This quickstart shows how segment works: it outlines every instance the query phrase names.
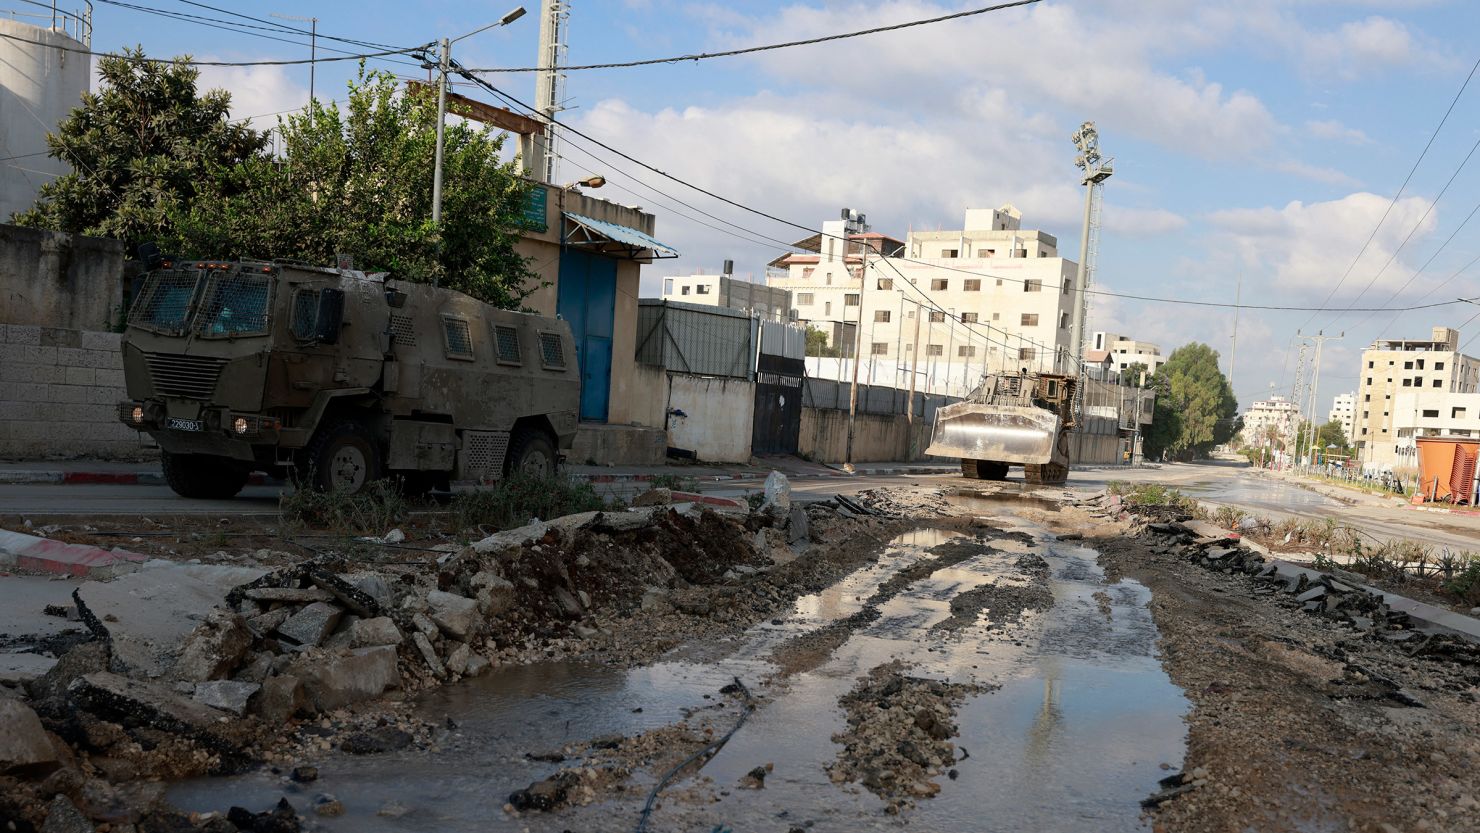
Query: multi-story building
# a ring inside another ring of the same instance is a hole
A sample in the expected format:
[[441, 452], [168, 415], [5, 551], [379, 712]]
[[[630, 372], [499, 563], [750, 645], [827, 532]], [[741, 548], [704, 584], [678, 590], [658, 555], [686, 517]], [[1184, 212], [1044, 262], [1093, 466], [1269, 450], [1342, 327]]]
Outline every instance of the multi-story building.
[[1333, 401], [1333, 405], [1328, 416], [1328, 421], [1339, 422], [1342, 426], [1343, 432], [1349, 443], [1353, 441], [1353, 435], [1357, 396], [1357, 393], [1344, 393], [1336, 396]]
[[859, 339], [868, 378], [880, 384], [904, 383], [913, 371], [920, 383], [959, 391], [974, 386], [983, 372], [1025, 368], [1043, 371], [1070, 368], [1070, 323], [1076, 295], [1072, 291], [1078, 264], [1058, 256], [1056, 238], [1042, 231], [1020, 229], [1020, 213], [1010, 205], [997, 209], [967, 209], [962, 230], [911, 232], [905, 241], [857, 230], [843, 220], [824, 224], [823, 234], [795, 244], [807, 252], [785, 255], [772, 262], [767, 283], [790, 290], [798, 320], [822, 329], [843, 356], [853, 353], [848, 337]]
[[1256, 401], [1243, 416], [1242, 434], [1244, 443], [1248, 446], [1256, 448], [1264, 448], [1271, 438], [1268, 429], [1271, 425], [1278, 431], [1275, 435], [1281, 443], [1288, 445], [1294, 436], [1300, 421], [1300, 411], [1295, 403], [1284, 397], [1275, 395], [1266, 400]]
[[1152, 343], [1134, 340], [1125, 336], [1107, 332], [1095, 332], [1085, 352], [1086, 361], [1098, 364], [1106, 364], [1109, 370], [1119, 373], [1129, 366], [1135, 364], [1144, 365], [1149, 373], [1154, 373], [1168, 360], [1161, 355], [1159, 346]]
[[769, 320], [786, 321], [792, 319], [791, 293], [787, 289], [735, 278], [729, 274], [711, 275], [700, 274], [684, 277], [664, 277], [662, 299], [695, 304], [724, 307], [752, 313]]
[[1395, 466], [1417, 466], [1416, 437], [1480, 437], [1480, 393], [1460, 393], [1430, 389], [1411, 389], [1397, 394], [1393, 401], [1392, 420], [1394, 443]]
[[1473, 393], [1480, 389], [1480, 360], [1458, 352], [1459, 332], [1452, 328], [1435, 326], [1428, 340], [1377, 340], [1363, 352], [1358, 398], [1354, 410], [1353, 442], [1357, 449], [1358, 459], [1368, 469], [1389, 468], [1402, 462], [1397, 455], [1397, 437], [1394, 429], [1395, 397], [1421, 389], [1427, 392]]

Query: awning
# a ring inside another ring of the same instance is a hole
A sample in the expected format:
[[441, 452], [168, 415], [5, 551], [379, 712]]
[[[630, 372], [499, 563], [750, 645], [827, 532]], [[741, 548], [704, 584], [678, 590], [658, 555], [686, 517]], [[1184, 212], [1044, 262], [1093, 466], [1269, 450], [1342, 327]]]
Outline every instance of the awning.
[[567, 223], [565, 241], [567, 245], [584, 247], [615, 254], [621, 254], [633, 259], [678, 258], [679, 252], [637, 229], [569, 212], [563, 214]]

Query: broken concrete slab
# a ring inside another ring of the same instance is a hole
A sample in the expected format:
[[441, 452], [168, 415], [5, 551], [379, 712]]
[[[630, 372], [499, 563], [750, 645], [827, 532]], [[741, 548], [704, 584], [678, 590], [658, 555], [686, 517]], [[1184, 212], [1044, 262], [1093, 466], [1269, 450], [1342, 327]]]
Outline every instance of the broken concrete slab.
[[438, 590], [433, 590], [427, 594], [429, 618], [445, 633], [454, 639], [463, 640], [476, 631], [480, 621], [477, 601], [459, 595]]
[[226, 680], [216, 680], [196, 684], [193, 699], [197, 702], [241, 716], [245, 713], [249, 700], [262, 687], [256, 683]]
[[308, 578], [316, 586], [332, 594], [340, 606], [363, 618], [372, 618], [380, 615], [382, 606], [375, 596], [361, 588], [356, 584], [328, 571], [316, 567], [308, 569]]
[[41, 677], [53, 668], [59, 661], [55, 658], [34, 653], [14, 652], [0, 653], [0, 685], [13, 686], [28, 683]]
[[335, 597], [330, 592], [318, 587], [299, 588], [291, 587], [258, 587], [246, 590], [244, 594], [245, 598], [255, 601], [272, 603], [277, 602], [297, 604], [307, 604], [318, 601], [331, 602]]
[[481, 571], [473, 576], [470, 583], [476, 589], [476, 600], [479, 611], [485, 616], [494, 616], [505, 612], [513, 605], [515, 588], [512, 583], [492, 572]]
[[176, 653], [194, 628], [205, 619], [235, 586], [264, 576], [265, 570], [149, 560], [138, 571], [107, 582], [90, 581], [78, 586], [73, 595], [84, 624], [112, 645], [116, 669], [123, 673], [159, 677], [174, 665]]
[[52, 741], [35, 712], [26, 704], [14, 699], [0, 698], [0, 774], [33, 776], [46, 774], [61, 764]]
[[69, 687], [69, 696], [81, 706], [102, 716], [141, 722], [159, 729], [214, 741], [212, 731], [219, 722], [228, 718], [227, 713], [186, 698], [161, 685], [132, 679], [118, 674], [104, 671], [88, 674], [74, 680]]
[[271, 724], [281, 723], [295, 716], [308, 713], [311, 705], [302, 681], [291, 673], [267, 677], [256, 696], [248, 703], [249, 710]]
[[789, 544], [795, 544], [809, 539], [809, 519], [804, 509], [800, 506], [794, 506], [789, 513], [787, 524], [787, 540]]
[[39, 833], [92, 833], [96, 829], [92, 823], [67, 796], [58, 794], [48, 803], [46, 819]]
[[537, 520], [527, 525], [493, 534], [470, 545], [473, 551], [480, 554], [494, 553], [508, 548], [521, 546], [526, 543], [540, 539], [549, 531], [549, 525], [542, 521]]
[[277, 628], [277, 633], [300, 645], [310, 647], [319, 645], [334, 628], [344, 611], [338, 606], [324, 602], [315, 602], [308, 605], [293, 615]]
[[352, 623], [348, 630], [350, 638], [350, 647], [356, 648], [383, 645], [400, 645], [403, 641], [404, 637], [392, 619], [388, 617], [378, 617], [370, 619], [359, 619]]
[[320, 710], [330, 710], [379, 696], [387, 690], [400, 687], [396, 648], [392, 646], [378, 646], [351, 650], [347, 653], [328, 657], [319, 656], [302, 658], [291, 666], [293, 675], [301, 679], [311, 702]]
[[446, 662], [446, 669], [450, 674], [459, 675], [465, 673], [471, 654], [471, 650], [467, 643], [458, 641], [449, 653]]
[[413, 634], [413, 643], [423, 660], [437, 677], [445, 676], [446, 670], [432, 644], [425, 633], [419, 632]]
[[778, 517], [784, 517], [789, 515], [791, 510], [791, 488], [789, 480], [785, 475], [778, 471], [772, 471], [766, 478], [764, 484], [764, 499], [760, 507], [760, 511], [769, 512]]
[[211, 611], [205, 620], [192, 631], [186, 639], [172, 673], [180, 679], [191, 681], [219, 680], [229, 676], [239, 664], [252, 644], [253, 637], [243, 617], [220, 608]]
[[[389, 609], [394, 604], [394, 594], [388, 581], [381, 575], [374, 573], [357, 573], [337, 576], [354, 587], [374, 601], [381, 610]], [[358, 614], [367, 618], [375, 618], [366, 611]]]
[[29, 534], [0, 529], [0, 567], [100, 579], [111, 578], [134, 570], [147, 561], [147, 556], [123, 550], [104, 550], [95, 546], [70, 544]]
[[479, 676], [489, 670], [491, 666], [490, 661], [481, 655], [474, 653], [470, 655], [463, 673], [467, 677], [474, 677]]

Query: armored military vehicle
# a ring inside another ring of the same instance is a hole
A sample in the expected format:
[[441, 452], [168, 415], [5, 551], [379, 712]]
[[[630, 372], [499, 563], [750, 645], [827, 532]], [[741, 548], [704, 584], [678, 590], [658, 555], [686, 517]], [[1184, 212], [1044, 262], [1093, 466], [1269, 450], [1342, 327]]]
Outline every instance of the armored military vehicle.
[[447, 487], [451, 480], [491, 481], [516, 471], [551, 475], [576, 433], [580, 383], [572, 332], [562, 320], [497, 309], [458, 292], [347, 269], [274, 262], [197, 260], [164, 262], [144, 278], [128, 316], [122, 347], [128, 399], [119, 404], [119, 420], [152, 437], [161, 449], [163, 473], [172, 489], [186, 498], [222, 498], [237, 495], [254, 470], [289, 477], [321, 489], [357, 492], [379, 478], [394, 477], [411, 493]]
[[1074, 426], [1073, 407], [1077, 378], [1068, 375], [1025, 372], [988, 375], [964, 401], [937, 409], [932, 441], [926, 454], [961, 458], [963, 477], [1004, 480], [1011, 465], [1022, 465], [1026, 481], [1033, 484], [1058, 484], [1067, 480], [1069, 455], [1068, 435]]

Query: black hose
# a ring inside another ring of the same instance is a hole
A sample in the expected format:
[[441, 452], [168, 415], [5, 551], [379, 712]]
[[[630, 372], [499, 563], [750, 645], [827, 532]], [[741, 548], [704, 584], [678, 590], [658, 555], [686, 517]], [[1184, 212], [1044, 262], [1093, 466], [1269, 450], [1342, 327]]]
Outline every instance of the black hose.
[[726, 734], [703, 747], [664, 774], [650, 792], [641, 813], [634, 833], [645, 833], [653, 809], [659, 795], [669, 782], [681, 771], [700, 758], [718, 751], [744, 724], [756, 707], [748, 689], [738, 677], [732, 678], [745, 699], [745, 707], [735, 725]]

